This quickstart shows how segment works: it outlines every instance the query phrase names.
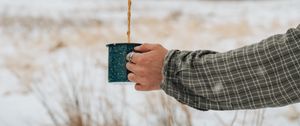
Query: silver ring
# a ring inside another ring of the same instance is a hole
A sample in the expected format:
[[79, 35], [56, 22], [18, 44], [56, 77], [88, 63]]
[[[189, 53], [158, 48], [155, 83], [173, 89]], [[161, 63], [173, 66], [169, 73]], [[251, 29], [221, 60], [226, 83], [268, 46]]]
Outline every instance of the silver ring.
[[134, 52], [131, 52], [127, 54], [126, 59], [128, 62], [132, 62], [132, 59]]

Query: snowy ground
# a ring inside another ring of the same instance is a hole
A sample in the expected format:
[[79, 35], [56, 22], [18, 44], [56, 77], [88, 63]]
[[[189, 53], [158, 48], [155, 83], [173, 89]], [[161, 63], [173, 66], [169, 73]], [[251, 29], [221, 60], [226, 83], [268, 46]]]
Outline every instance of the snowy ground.
[[[0, 112], [0, 126], [35, 126], [52, 125], [51, 121], [45, 108], [41, 103], [33, 85], [37, 85], [46, 96], [48, 102], [54, 103], [64, 98], [63, 89], [70, 91], [67, 87], [73, 84], [84, 84], [79, 91], [93, 93], [88, 99], [93, 99], [92, 106], [96, 106], [100, 96], [110, 99], [117, 110], [122, 110], [122, 99], [126, 98], [128, 105], [124, 110], [127, 116], [131, 116], [128, 121], [130, 125], [152, 125], [144, 121], [140, 122], [142, 118], [132, 110], [144, 110], [146, 102], [145, 95], [152, 95], [152, 93], [135, 92], [132, 85], [120, 86], [106, 84], [107, 52], [105, 43], [126, 41], [126, 0], [32, 0], [28, 1], [20, 0], [0, 0]], [[147, 0], [133, 0], [133, 41], [140, 42], [160, 43], [171, 49], [183, 49], [188, 50], [207, 49], [219, 51], [226, 51], [258, 42], [271, 35], [285, 32], [288, 28], [297, 26], [300, 22], [300, 1], [296, 0], [274, 1], [259, 1], [255, 2], [247, 1], [240, 2], [236, 1], [209, 2], [189, 1], [173, 1], [163, 0], [159, 1]], [[294, 126], [299, 125], [300, 109], [298, 104], [279, 108], [270, 108], [261, 110], [233, 111], [221, 112], [217, 111], [201, 112], [191, 108], [193, 125], [198, 126], [242, 125], [249, 126], [259, 125], [268, 126], [280, 126], [285, 125]], [[55, 109], [60, 107], [54, 104]], [[97, 107], [90, 108], [97, 109]]]

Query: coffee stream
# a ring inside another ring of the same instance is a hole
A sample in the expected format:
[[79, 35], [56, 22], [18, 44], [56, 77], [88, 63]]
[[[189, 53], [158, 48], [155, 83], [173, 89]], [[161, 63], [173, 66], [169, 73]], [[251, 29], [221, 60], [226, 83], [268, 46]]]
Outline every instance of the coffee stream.
[[132, 5], [131, 0], [128, 0], [128, 11], [127, 15], [128, 19], [128, 25], [127, 38], [128, 43], [132, 42], [131, 41], [131, 3]]

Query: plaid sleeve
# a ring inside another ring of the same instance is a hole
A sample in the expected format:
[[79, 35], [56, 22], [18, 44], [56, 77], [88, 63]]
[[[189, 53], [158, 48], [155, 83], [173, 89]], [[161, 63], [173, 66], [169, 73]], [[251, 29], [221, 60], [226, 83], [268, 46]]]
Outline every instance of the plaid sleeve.
[[191, 51], [170, 50], [165, 58], [163, 70], [164, 78], [161, 87], [167, 94], [173, 97], [182, 103], [200, 110], [226, 110], [249, 109], [254, 109], [268, 107], [277, 107], [299, 102], [300, 100], [300, 24], [297, 28], [290, 29], [284, 34], [280, 34], [272, 36], [258, 43], [222, 53], [207, 50]]

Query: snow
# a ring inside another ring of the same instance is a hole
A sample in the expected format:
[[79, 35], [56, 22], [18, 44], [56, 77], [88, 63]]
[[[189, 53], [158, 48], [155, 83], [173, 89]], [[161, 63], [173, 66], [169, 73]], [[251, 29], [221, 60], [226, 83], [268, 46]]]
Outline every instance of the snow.
[[46, 112], [42, 105], [38, 102], [36, 98], [33, 94], [27, 95], [23, 95], [15, 94], [17, 95], [1, 96], [0, 105], [1, 110], [0, 117], [0, 124], [4, 126], [18, 126], [23, 125], [34, 126], [38, 126], [43, 122], [40, 120], [43, 120], [45, 124], [48, 121], [49, 124], [49, 120], [47, 116], [45, 116]]
[[[51, 121], [35, 90], [30, 88], [30, 84], [39, 84], [39, 86], [47, 96], [49, 102], [53, 102], [54, 109], [62, 113], [62, 108], [58, 104], [63, 101], [64, 96], [62, 90], [66, 89], [70, 92], [69, 86], [75, 83], [81, 85], [86, 92], [92, 92], [88, 98], [93, 100], [92, 109], [96, 111], [99, 106], [99, 97], [108, 97], [114, 104], [118, 112], [123, 109], [130, 118], [127, 122], [132, 125], [150, 125], [146, 122], [139, 122], [143, 118], [135, 110], [149, 110], [145, 106], [145, 96], [153, 93], [138, 92], [134, 90], [134, 86], [130, 84], [107, 84], [107, 52], [105, 44], [116, 41], [120, 42], [125, 40], [127, 1], [123, 0], [16, 0], [0, 0], [0, 119], [0, 125], [10, 126], [31, 125], [29, 126], [52, 125]], [[140, 42], [158, 42], [170, 49], [194, 50], [203, 49], [215, 50], [222, 52], [258, 42], [271, 35], [285, 32], [288, 28], [297, 26], [300, 21], [299, 9], [300, 1], [296, 0], [276, 1], [225, 1], [215, 2], [203, 1], [135, 0], [133, 4], [133, 40]], [[298, 112], [299, 104], [284, 107], [255, 110], [227, 111], [223, 112], [215, 111], [203, 112], [191, 109], [194, 125], [204, 125], [209, 126], [230, 125], [236, 114], [237, 120], [233, 125], [241, 125], [246, 112], [246, 126], [256, 125], [258, 114], [264, 112], [263, 126], [299, 125]], [[213, 87], [216, 92], [222, 91], [223, 86], [221, 82]], [[263, 67], [259, 67], [256, 72], [261, 76], [266, 72]], [[121, 106], [123, 97], [127, 98], [127, 108]], [[123, 89], [127, 92], [122, 94]]]

